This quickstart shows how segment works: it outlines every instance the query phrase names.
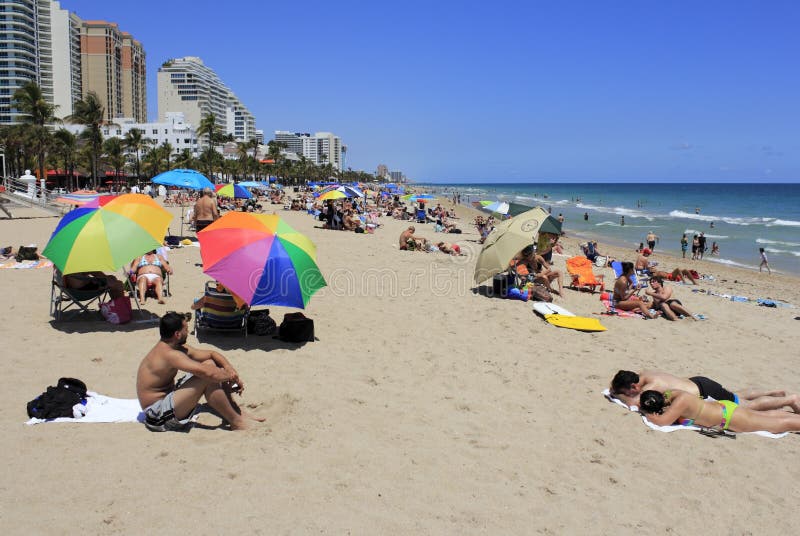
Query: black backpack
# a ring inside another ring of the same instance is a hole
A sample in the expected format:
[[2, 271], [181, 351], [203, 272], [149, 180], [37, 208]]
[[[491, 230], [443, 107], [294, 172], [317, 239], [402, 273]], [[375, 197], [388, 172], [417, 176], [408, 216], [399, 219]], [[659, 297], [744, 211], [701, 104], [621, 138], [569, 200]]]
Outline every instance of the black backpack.
[[71, 378], [60, 378], [56, 387], [49, 386], [46, 391], [27, 404], [27, 412], [29, 417], [43, 419], [52, 419], [60, 417], [73, 417], [73, 406], [82, 402], [86, 398], [87, 388], [85, 383], [77, 379]]
[[312, 319], [308, 318], [300, 311], [295, 313], [285, 313], [284, 319], [279, 328], [279, 339], [283, 341], [300, 343], [301, 342], [313, 342], [315, 338], [314, 335], [314, 324]]

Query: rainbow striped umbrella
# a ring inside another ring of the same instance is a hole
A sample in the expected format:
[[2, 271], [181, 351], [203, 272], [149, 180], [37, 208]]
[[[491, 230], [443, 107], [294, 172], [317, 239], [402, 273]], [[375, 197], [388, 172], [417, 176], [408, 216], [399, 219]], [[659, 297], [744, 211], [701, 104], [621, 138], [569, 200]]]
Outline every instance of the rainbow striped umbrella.
[[229, 212], [197, 234], [200, 244], [203, 263], [203, 272], [218, 281], [249, 305], [275, 305], [304, 308], [313, 294], [327, 285], [316, 264], [316, 247], [306, 236], [297, 232], [278, 216], [240, 212]]
[[126, 194], [119, 196], [102, 196], [69, 212], [61, 219], [42, 253], [64, 274], [91, 271], [115, 271], [138, 256], [162, 245], [172, 215], [147, 195], [139, 194]]
[[249, 191], [245, 188], [237, 184], [230, 183], [222, 186], [218, 186], [216, 190], [216, 194], [221, 197], [233, 198], [248, 199], [253, 198]]
[[321, 201], [326, 201], [330, 199], [336, 200], [337, 199], [347, 198], [348, 196], [343, 192], [339, 190], [331, 190], [319, 196], [317, 199]]

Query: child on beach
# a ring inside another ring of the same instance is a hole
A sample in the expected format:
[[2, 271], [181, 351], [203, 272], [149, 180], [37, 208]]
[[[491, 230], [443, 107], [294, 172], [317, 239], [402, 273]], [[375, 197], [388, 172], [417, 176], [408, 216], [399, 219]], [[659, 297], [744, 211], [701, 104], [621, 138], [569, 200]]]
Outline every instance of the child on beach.
[[764, 248], [759, 248], [759, 249], [761, 260], [759, 267], [759, 272], [763, 272], [762, 271], [765, 266], [767, 270], [770, 275], [771, 275], [771, 271], [768, 263], [768, 259]]

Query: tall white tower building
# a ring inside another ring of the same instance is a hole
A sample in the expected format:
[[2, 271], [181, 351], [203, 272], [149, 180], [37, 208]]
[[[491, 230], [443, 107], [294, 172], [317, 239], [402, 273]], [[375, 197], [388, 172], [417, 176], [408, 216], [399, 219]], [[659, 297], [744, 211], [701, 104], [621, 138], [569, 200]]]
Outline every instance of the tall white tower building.
[[213, 113], [220, 128], [227, 134], [232, 134], [237, 141], [248, 141], [256, 136], [255, 119], [230, 88], [226, 86], [215, 72], [204, 64], [200, 58], [190, 56], [168, 60], [160, 67], [157, 75], [158, 89], [158, 112], [160, 121], [164, 121], [168, 112], [182, 112], [187, 122], [198, 126], [205, 117]]

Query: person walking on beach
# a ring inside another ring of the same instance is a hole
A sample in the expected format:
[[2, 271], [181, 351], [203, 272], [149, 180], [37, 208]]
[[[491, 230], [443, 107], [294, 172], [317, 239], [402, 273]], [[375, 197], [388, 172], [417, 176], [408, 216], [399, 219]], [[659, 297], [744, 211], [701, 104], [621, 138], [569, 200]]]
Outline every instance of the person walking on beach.
[[703, 231], [701, 232], [698, 238], [698, 242], [697, 259], [702, 260], [704, 256], [706, 249], [706, 238]]
[[692, 260], [697, 260], [698, 256], [699, 244], [700, 244], [698, 235], [694, 235], [693, 237], [692, 244]]
[[682, 254], [682, 258], [686, 259], [686, 254], [688, 247], [688, 239], [685, 233], [684, 233], [680, 241]]
[[[194, 349], [185, 344], [188, 336], [188, 324], [185, 314], [169, 312], [160, 319], [160, 340], [143, 359], [138, 369], [136, 386], [138, 400], [145, 413], [145, 426], [152, 431], [178, 431], [185, 430], [195, 412], [199, 400], [204, 396], [209, 405], [230, 425], [231, 430], [244, 430], [249, 427], [247, 419], [263, 422], [264, 418], [254, 416], [242, 411], [232, 398], [232, 393], [242, 394], [244, 385], [237, 372], [226, 358], [215, 351]], [[178, 370], [187, 373], [175, 383]]]
[[768, 261], [767, 255], [764, 248], [759, 248], [759, 249], [761, 261], [759, 267], [759, 272], [762, 272], [764, 267], [768, 270], [768, 274], [772, 275], [771, 274], [771, 271], [769, 266]]
[[652, 253], [653, 251], [654, 253], [655, 246], [660, 237], [656, 235], [652, 230], [647, 234], [646, 239], [648, 246]]

